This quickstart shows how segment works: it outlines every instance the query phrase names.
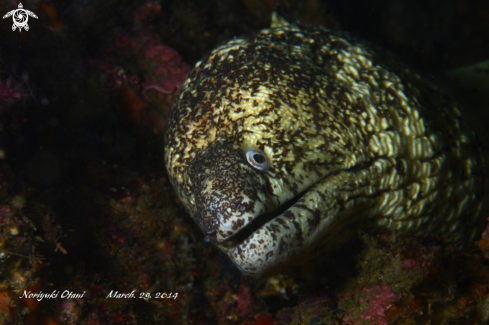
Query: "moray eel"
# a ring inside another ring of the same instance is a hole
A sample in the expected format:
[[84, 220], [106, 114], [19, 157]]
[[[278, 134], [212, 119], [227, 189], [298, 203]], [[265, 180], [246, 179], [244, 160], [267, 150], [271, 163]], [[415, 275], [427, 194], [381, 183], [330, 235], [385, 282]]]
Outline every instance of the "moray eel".
[[473, 241], [483, 228], [485, 219], [480, 214], [484, 180], [483, 161], [474, 133], [464, 120], [454, 102], [431, 83], [408, 68], [398, 59], [376, 47], [343, 33], [318, 27], [290, 23], [275, 17], [271, 28], [262, 30], [251, 36], [234, 39], [218, 47], [200, 61], [189, 74], [172, 106], [165, 137], [165, 163], [172, 184], [182, 203], [210, 240], [223, 250], [241, 271], [255, 275], [269, 275], [311, 263], [344, 241], [359, 228], [384, 227], [398, 233], [436, 233], [457, 240]]

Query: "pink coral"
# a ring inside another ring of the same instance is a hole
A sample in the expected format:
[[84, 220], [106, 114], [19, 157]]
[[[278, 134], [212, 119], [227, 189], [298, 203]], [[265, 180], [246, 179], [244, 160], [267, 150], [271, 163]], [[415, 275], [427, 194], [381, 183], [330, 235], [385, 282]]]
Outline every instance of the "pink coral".
[[416, 269], [420, 266], [419, 265], [418, 261], [412, 258], [408, 259], [407, 259], [401, 264], [402, 269]]
[[12, 216], [13, 214], [10, 207], [7, 205], [0, 205], [0, 220], [1, 222], [4, 218], [8, 218]]
[[115, 46], [105, 50], [105, 55], [100, 59], [92, 60], [91, 65], [106, 72], [107, 79], [113, 88], [129, 87], [145, 100], [147, 99], [146, 92], [151, 89], [164, 94], [172, 94], [175, 90], [180, 88], [190, 68], [182, 59], [177, 51], [162, 43], [158, 34], [154, 32], [151, 20], [161, 15], [161, 7], [158, 3], [149, 1], [134, 11], [132, 25], [127, 29], [116, 33], [114, 42]]
[[154, 31], [154, 20], [163, 19], [160, 3], [153, 1], [149, 1], [142, 5], [134, 11], [132, 24], [127, 28], [118, 30], [115, 35], [113, 45], [102, 50], [102, 57], [90, 61], [90, 65], [103, 73], [103, 79], [113, 91], [116, 102], [124, 115], [138, 126], [142, 126], [155, 132], [163, 133], [166, 126], [171, 104], [178, 92], [191, 68], [187, 65], [176, 51], [163, 43], [158, 33]]
[[12, 81], [9, 78], [6, 82], [2, 82], [2, 80], [0, 80], [0, 110], [7, 107], [14, 101], [20, 99], [24, 96], [21, 91], [19, 86], [16, 86], [12, 85]]
[[247, 287], [242, 285], [238, 294], [236, 297], [238, 305], [239, 314], [241, 315], [245, 315], [251, 312], [251, 296], [248, 288]]
[[398, 300], [396, 296], [388, 284], [383, 286], [379, 286], [372, 289], [368, 288], [364, 289], [368, 294], [371, 298], [369, 300], [369, 307], [365, 310], [361, 316], [363, 320], [370, 319], [373, 324], [386, 325], [389, 323], [388, 319], [385, 314], [385, 311], [390, 308], [392, 303]]
[[[135, 71], [131, 71], [131, 78], [127, 79], [133, 88], [137, 90], [144, 96], [149, 89], [153, 89], [166, 94], [172, 93], [176, 88], [180, 88], [190, 68], [181, 58], [177, 52], [171, 48], [159, 42], [158, 38], [154, 36], [144, 35], [139, 35], [129, 36], [125, 34], [118, 34], [116, 41], [116, 45], [119, 50], [126, 55], [135, 58], [135, 62], [140, 62]], [[142, 81], [137, 76], [138, 73], [142, 73]]]
[[114, 88], [118, 88], [125, 84], [133, 89], [146, 99], [146, 92], [151, 89], [166, 94], [170, 94], [180, 88], [190, 68], [182, 59], [175, 50], [162, 43], [157, 33], [153, 31], [152, 19], [161, 16], [161, 5], [157, 2], [151, 1], [142, 5], [133, 12], [133, 24], [128, 30], [117, 33], [115, 40], [115, 51], [105, 59], [94, 64], [107, 71]]
[[478, 245], [481, 251], [484, 258], [489, 259], [489, 217], [487, 226], [483, 232], [481, 236], [481, 238], [478, 243]]
[[487, 218], [488, 223], [485, 229], [482, 234], [482, 238], [484, 238], [489, 237], [489, 218]]
[[11, 76], [6, 76], [5, 69], [8, 65], [8, 63], [6, 64], [0, 59], [1, 68], [0, 66], [0, 114], [3, 109], [9, 108], [15, 101], [28, 97], [30, 94], [26, 92], [26, 85], [19, 81], [19, 78], [14, 74], [9, 75]]

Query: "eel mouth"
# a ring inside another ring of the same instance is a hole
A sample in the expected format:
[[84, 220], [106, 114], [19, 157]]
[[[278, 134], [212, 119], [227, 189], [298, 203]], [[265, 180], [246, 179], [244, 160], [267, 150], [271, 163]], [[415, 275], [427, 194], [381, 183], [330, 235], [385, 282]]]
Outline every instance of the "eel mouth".
[[248, 238], [256, 231], [260, 229], [269, 222], [281, 215], [297, 203], [299, 199], [303, 197], [307, 193], [307, 189], [306, 191], [300, 193], [289, 200], [285, 202], [274, 210], [270, 212], [260, 215], [256, 217], [247, 225], [234, 235], [223, 241], [218, 243], [219, 246], [227, 251], [229, 251], [243, 242]]

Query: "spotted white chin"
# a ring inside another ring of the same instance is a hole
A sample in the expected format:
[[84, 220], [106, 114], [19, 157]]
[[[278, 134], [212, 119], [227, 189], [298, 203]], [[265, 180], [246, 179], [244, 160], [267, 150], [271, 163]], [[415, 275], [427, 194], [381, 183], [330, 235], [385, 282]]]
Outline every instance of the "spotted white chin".
[[299, 244], [298, 236], [302, 241], [300, 228], [294, 225], [294, 222], [282, 215], [281, 215], [253, 232], [249, 237], [239, 244], [228, 253], [233, 262], [244, 272], [250, 274], [263, 274], [268, 272], [278, 264], [285, 262], [293, 253], [292, 248], [297, 248]]
[[[290, 200], [271, 213], [259, 216], [250, 224], [243, 228], [233, 237], [219, 243], [225, 250], [235, 264], [242, 272], [253, 275], [261, 275], [274, 273], [276, 268], [288, 263], [292, 259], [308, 249], [318, 233], [318, 226], [322, 224], [318, 208], [324, 205], [314, 186], [311, 190]], [[229, 248], [225, 249], [227, 244]]]

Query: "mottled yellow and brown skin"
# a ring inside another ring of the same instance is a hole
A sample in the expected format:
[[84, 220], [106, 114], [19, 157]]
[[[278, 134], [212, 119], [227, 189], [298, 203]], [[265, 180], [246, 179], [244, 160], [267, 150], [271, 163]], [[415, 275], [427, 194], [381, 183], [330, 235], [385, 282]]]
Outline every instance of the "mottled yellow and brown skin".
[[[480, 216], [484, 176], [482, 159], [475, 143], [475, 136], [461, 117], [456, 105], [434, 86], [410, 70], [395, 58], [347, 35], [322, 28], [281, 24], [278, 28], [266, 29], [248, 37], [232, 40], [216, 49], [196, 65], [189, 75], [173, 105], [166, 136], [165, 154], [167, 170], [177, 194], [192, 216], [210, 238], [225, 252], [242, 271], [251, 274], [270, 274], [286, 270], [288, 266], [307, 263], [331, 249], [359, 227], [381, 226], [400, 232], [447, 234], [456, 239], [473, 240], [483, 227], [485, 218]], [[244, 153], [252, 147], [264, 151], [270, 165], [267, 171], [260, 171], [248, 164]]]

